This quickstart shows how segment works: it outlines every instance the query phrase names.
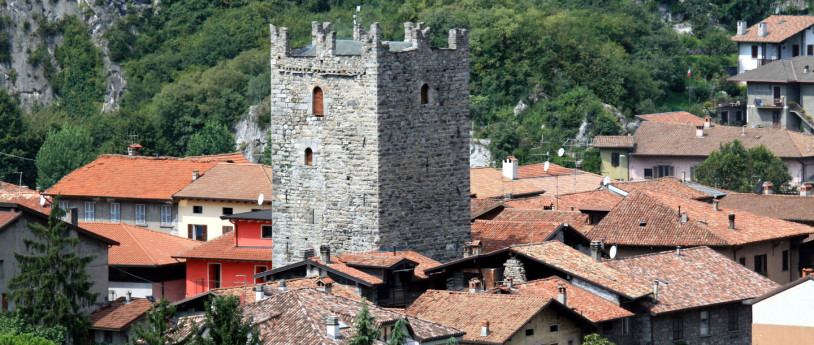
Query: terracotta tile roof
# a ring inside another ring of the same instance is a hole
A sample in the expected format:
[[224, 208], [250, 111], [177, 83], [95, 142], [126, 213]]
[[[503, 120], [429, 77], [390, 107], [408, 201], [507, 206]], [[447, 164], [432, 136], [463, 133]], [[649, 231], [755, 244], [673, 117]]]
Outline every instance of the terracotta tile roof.
[[260, 193], [264, 194], [264, 203], [271, 204], [272, 188], [272, 183], [271, 179], [272, 171], [271, 167], [260, 164], [238, 164], [220, 163], [207, 170], [205, 174], [173, 195], [177, 199], [200, 199], [256, 202]]
[[14, 220], [18, 217], [20, 216], [21, 212], [0, 212], [0, 229], [2, 229], [7, 224]]
[[537, 163], [535, 164], [523, 165], [518, 167], [518, 178], [522, 179], [525, 178], [546, 177], [553, 176], [569, 175], [574, 173], [574, 169], [566, 168], [556, 164], [549, 163], [549, 169], [547, 173], [544, 168], [545, 163]]
[[707, 247], [699, 247], [688, 249], [682, 249], [680, 257], [674, 250], [658, 253], [605, 261], [607, 265], [625, 273], [641, 284], [653, 284], [655, 280], [660, 280], [657, 303], [651, 307], [650, 312], [656, 314], [723, 303], [740, 301], [760, 296], [778, 287], [779, 285]]
[[229, 232], [216, 238], [173, 256], [174, 258], [197, 259], [216, 259], [242, 261], [272, 262], [272, 247], [235, 247], [235, 232]]
[[814, 222], [814, 196], [785, 195], [777, 194], [766, 195], [764, 194], [742, 193], [732, 193], [719, 200], [719, 206], [723, 208], [739, 210], [749, 212], [757, 215], [781, 219], [791, 221]]
[[224, 158], [217, 156], [210, 158], [202, 157], [192, 158], [156, 157], [113, 155], [102, 155], [92, 162], [70, 173], [43, 194], [53, 195], [60, 194], [67, 196], [98, 197], [171, 200], [173, 195], [191, 182], [193, 170], [197, 170], [202, 174], [217, 164], [224, 162]]
[[40, 206], [40, 200], [41, 194], [35, 190], [33, 190], [8, 183], [0, 181], [0, 202], [5, 202], [21, 204], [29, 208], [46, 214], [50, 213], [51, 208], [50, 201], [43, 206]]
[[510, 247], [513, 245], [533, 243], [548, 240], [551, 235], [562, 226], [562, 223], [556, 222], [528, 222], [476, 220], [471, 226], [471, 236], [472, 240], [480, 240], [483, 245], [483, 252], [486, 253]]
[[127, 224], [113, 223], [79, 222], [80, 227], [104, 237], [110, 238], [120, 243], [120, 245], [111, 247], [108, 252], [108, 261], [109, 265], [128, 266], [158, 266], [180, 263], [172, 256], [201, 244], [201, 242]]
[[407, 250], [399, 250], [394, 252], [392, 251], [373, 251], [357, 253], [360, 254], [384, 257], [400, 257], [414, 262], [418, 264], [415, 268], [415, 276], [420, 279], [425, 279], [429, 277], [423, 272], [426, 269], [440, 265], [441, 263], [428, 257], [413, 251]]
[[317, 257], [308, 258], [308, 261], [318, 264], [330, 270], [332, 270], [347, 276], [366, 283], [370, 285], [384, 284], [383, 279], [347, 265], [343, 262], [335, 258], [331, 258], [331, 263], [327, 264], [323, 262]]
[[[755, 42], [778, 43], [782, 42], [794, 35], [806, 29], [814, 24], [814, 16], [776, 15], [772, 15], [749, 27], [744, 35], [734, 35], [731, 39], [736, 42]], [[767, 23], [767, 34], [763, 37], [759, 37], [759, 23]]]
[[814, 136], [784, 129], [762, 128], [753, 128], [722, 126], [715, 126], [704, 130], [705, 134], [704, 138], [696, 138], [696, 126], [690, 125], [661, 123], [649, 121], [644, 121], [635, 133], [636, 146], [633, 155], [681, 156], [688, 156], [703, 157], [708, 156], [711, 152], [719, 149], [721, 144], [729, 143], [735, 139], [740, 140], [746, 148], [756, 147], [763, 144], [775, 155], [782, 158], [797, 158], [814, 156]]
[[597, 261], [586, 255], [558, 241], [548, 241], [538, 244], [514, 246], [511, 250], [563, 271], [571, 275], [604, 287], [632, 299], [639, 298], [651, 293], [649, 285], [643, 285], [618, 271]]
[[517, 209], [543, 209], [545, 206], [549, 208], [553, 206], [555, 210], [569, 210], [572, 208], [576, 210], [600, 210], [604, 209], [609, 210], [622, 200], [622, 196], [606, 190], [596, 190], [583, 192], [564, 194], [559, 195], [558, 199], [551, 195], [546, 194], [535, 197], [517, 199], [503, 202], [508, 206]]
[[[282, 293], [278, 291], [279, 284], [279, 280], [267, 282], [260, 284], [249, 284], [245, 286], [240, 286], [212, 289], [210, 291], [218, 295], [225, 296], [238, 296], [244, 304], [247, 304], [256, 302], [256, 295], [253, 289], [258, 285], [262, 285], [266, 291], [270, 291], [273, 294]], [[305, 288], [318, 288], [316, 282], [320, 277], [313, 276], [289, 279], [286, 279], [286, 288], [289, 290]], [[355, 288], [335, 283], [331, 287], [331, 293], [338, 296], [354, 300], [361, 301], [363, 298], [355, 293]]]
[[[407, 308], [407, 313], [414, 316], [430, 320], [462, 330], [466, 332], [463, 338], [465, 343], [473, 342], [493, 344], [502, 344], [507, 341], [527, 324], [535, 316], [552, 302], [551, 298], [529, 295], [513, 295], [432, 290], [428, 290]], [[481, 337], [481, 324], [483, 320], [489, 321], [490, 334], [485, 337]]]
[[213, 155], [193, 156], [184, 157], [185, 159], [208, 160], [216, 160], [222, 162], [233, 163], [250, 164], [251, 162], [243, 156], [242, 152], [236, 152], [232, 153], [229, 153]]
[[359, 267], [391, 268], [397, 264], [405, 261], [404, 258], [396, 256], [384, 256], [367, 254], [353, 253], [344, 253], [336, 259], [350, 266]]
[[131, 303], [126, 303], [125, 297], [120, 297], [110, 304], [99, 309], [92, 313], [89, 318], [91, 325], [91, 329], [99, 330], [122, 331], [134, 322], [139, 320], [144, 317], [147, 312], [152, 308], [153, 303], [144, 298], [136, 298], [132, 299]]
[[504, 206], [503, 202], [499, 200], [493, 199], [470, 199], [471, 215], [471, 219], [474, 219], [480, 216], [497, 208]]
[[585, 229], [587, 221], [587, 215], [581, 213], [577, 211], [557, 211], [537, 209], [520, 209], [506, 208], [491, 220], [506, 222], [544, 222], [561, 224], [566, 223], [573, 227], [577, 230], [581, 232]]
[[507, 194], [519, 195], [529, 193], [542, 192], [542, 190], [526, 182], [528, 180], [511, 180], [503, 177], [501, 170], [489, 167], [470, 168], [470, 193], [481, 199], [486, 198], [495, 198], [502, 197]]
[[[346, 344], [353, 334], [353, 327], [340, 327], [342, 338], [337, 340], [327, 338], [325, 319], [330, 316], [337, 316], [342, 324], [352, 326], [354, 318], [361, 310], [360, 303], [354, 299], [349, 299], [313, 289], [306, 288], [293, 290], [273, 295], [261, 301], [246, 305], [243, 314], [253, 318], [258, 327], [265, 344]], [[446, 339], [453, 336], [461, 336], [463, 332], [459, 330], [419, 318], [371, 305], [368, 307], [371, 315], [376, 318], [378, 327], [393, 325], [397, 320], [406, 318], [410, 324], [411, 338], [421, 342]]]
[[676, 111], [674, 112], [670, 112], [647, 114], [636, 115], [637, 118], [643, 121], [647, 121], [677, 124], [681, 124], [704, 125], [704, 119], [688, 112], [682, 111]]
[[514, 284], [514, 288], [509, 292], [514, 294], [538, 296], [553, 299], [557, 299], [558, 293], [558, 286], [562, 285], [566, 287], [566, 302], [568, 307], [581, 314], [593, 322], [602, 322], [627, 317], [633, 316], [634, 314], [609, 301], [570, 283], [562, 278], [555, 276], [519, 284]]
[[[698, 245], [717, 246], [734, 246], [763, 241], [806, 235], [814, 232], [814, 228], [805, 225], [758, 215], [748, 212], [719, 207], [719, 211], [713, 211], [712, 204], [676, 197], [671, 195], [649, 191], [638, 190], [631, 193], [597, 225], [588, 233], [588, 237], [595, 240], [603, 239], [607, 243], [640, 246], [694, 246]], [[729, 213], [735, 214], [735, 229], [729, 229]], [[679, 215], [678, 207], [687, 214], [688, 221], [682, 224]], [[645, 226], [640, 226], [640, 219], [647, 222]]]
[[564, 175], [556, 177], [544, 177], [523, 179], [523, 181], [541, 190], [545, 190], [547, 195], [551, 196], [598, 190], [604, 178], [604, 177], [592, 173], [584, 172], [579, 172], [578, 174]]
[[596, 148], [633, 148], [635, 145], [635, 141], [633, 136], [598, 136], [600, 135], [594, 137], [593, 146]]
[[679, 179], [669, 177], [656, 178], [658, 179], [649, 180], [622, 182], [614, 182], [610, 184], [629, 193], [636, 189], [640, 189], [659, 192], [668, 194], [683, 198], [699, 200], [706, 199], [711, 199], [713, 196], [700, 191], [690, 186], [683, 183]]

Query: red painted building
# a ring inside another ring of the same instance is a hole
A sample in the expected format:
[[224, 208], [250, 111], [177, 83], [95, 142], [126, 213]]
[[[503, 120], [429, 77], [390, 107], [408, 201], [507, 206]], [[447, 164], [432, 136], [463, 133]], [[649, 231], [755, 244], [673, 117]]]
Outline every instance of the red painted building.
[[173, 257], [186, 260], [186, 297], [191, 297], [212, 289], [239, 286], [254, 283], [253, 275], [268, 270], [272, 269], [271, 210], [263, 210], [221, 217], [231, 221], [234, 225], [234, 230]]

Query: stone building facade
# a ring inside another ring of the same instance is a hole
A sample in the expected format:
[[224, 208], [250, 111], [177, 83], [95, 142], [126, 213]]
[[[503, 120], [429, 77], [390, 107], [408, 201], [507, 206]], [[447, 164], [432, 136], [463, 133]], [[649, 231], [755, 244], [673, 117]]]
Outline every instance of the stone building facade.
[[302, 259], [302, 254], [328, 244], [334, 252], [361, 251], [403, 246], [436, 259], [449, 259], [460, 255], [462, 244], [469, 240], [469, 180], [468, 31], [459, 29], [449, 30], [449, 48], [430, 47], [430, 29], [420, 24], [405, 23], [405, 41], [381, 41], [379, 23], [372, 24], [369, 33], [355, 25], [353, 40], [337, 40], [330, 23], [313, 22], [312, 27], [312, 45], [302, 48], [290, 48], [288, 29], [271, 26], [271, 128], [273, 179], [273, 234], [275, 267]]

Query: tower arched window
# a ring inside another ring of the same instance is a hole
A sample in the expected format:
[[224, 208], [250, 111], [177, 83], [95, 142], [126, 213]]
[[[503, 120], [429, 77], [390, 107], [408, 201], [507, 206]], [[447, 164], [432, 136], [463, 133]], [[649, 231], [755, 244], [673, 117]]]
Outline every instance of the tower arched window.
[[423, 84], [420, 91], [420, 103], [423, 104], [427, 104], [428, 102], [429, 87], [428, 84]]
[[313, 165], [313, 153], [311, 149], [312, 148], [306, 148], [305, 151], [305, 158], [304, 156], [305, 161], [305, 165]]
[[318, 116], [324, 116], [324, 112], [323, 91], [318, 86], [313, 89], [313, 115]]

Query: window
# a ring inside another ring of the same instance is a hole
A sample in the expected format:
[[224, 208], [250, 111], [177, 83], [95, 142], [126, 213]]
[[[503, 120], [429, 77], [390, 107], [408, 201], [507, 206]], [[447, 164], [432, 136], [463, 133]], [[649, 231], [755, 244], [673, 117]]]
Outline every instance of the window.
[[197, 240], [202, 241], [207, 241], [207, 225], [200, 225], [188, 224], [188, 238]]
[[746, 266], [746, 259], [745, 257], [741, 257], [740, 259], [739, 257], [739, 263], [744, 266]]
[[2, 260], [0, 260], [0, 279], [4, 278], [4, 261]]
[[313, 106], [312, 110], [314, 116], [324, 116], [323, 92], [320, 87], [318, 87], [313, 88]]
[[196, 214], [202, 214], [202, 206], [193, 206], [193, 213]]
[[699, 327], [700, 335], [708, 335], [710, 334], [709, 311], [701, 311], [700, 314]]
[[755, 255], [754, 258], [754, 271], [761, 274], [765, 276], [767, 276], [767, 264], [766, 260], [767, 256], [766, 254], [761, 254], [763, 255]]
[[728, 330], [730, 331], [734, 331], [739, 329], [738, 315], [739, 313], [738, 307], [730, 307], [728, 310]]
[[311, 149], [306, 147], [304, 155], [305, 165], [309, 165], [307, 166], [313, 165], [313, 153]]
[[690, 180], [693, 181], [695, 180], [695, 176], [696, 174], [697, 168], [699, 165], [699, 163], [693, 163], [690, 168]]
[[728, 111], [721, 111], [721, 116], [720, 118], [721, 124], [728, 124], [729, 120]]
[[645, 168], [644, 171], [644, 178], [647, 179], [652, 179], [653, 177], [653, 169]]
[[526, 336], [533, 336], [534, 334], [534, 329], [526, 329], [525, 332]]
[[113, 223], [119, 223], [121, 220], [120, 204], [118, 203], [110, 203], [110, 222]]
[[112, 343], [113, 341], [113, 336], [112, 331], [104, 331], [104, 342], [108, 344]]
[[2, 306], [0, 309], [0, 311], [8, 311], [9, 308], [8, 303], [7, 295], [6, 293], [2, 293], [0, 296], [0, 299], [2, 299]]
[[233, 231], [233, 226], [222, 226], [222, 233], [225, 234], [230, 232]]
[[789, 252], [788, 250], [784, 250], [783, 252], [782, 250], [782, 271], [788, 271], [789, 269]]
[[814, 45], [809, 44], [808, 46], [807, 44], [807, 54], [805, 55], [814, 55]]
[[741, 122], [740, 123], [744, 122], [743, 115], [742, 111], [738, 111], [737, 110], [736, 115], [737, 122]]
[[420, 103], [422, 104], [426, 104], [428, 103], [428, 99], [429, 87], [427, 84], [423, 84], [420, 91]]
[[223, 207], [222, 210], [222, 214], [225, 215], [232, 215], [233, 213], [233, 208], [227, 207]]
[[795, 57], [800, 55], [800, 45], [795, 44], [793, 45], [792, 46], [792, 57]]
[[62, 220], [67, 220], [68, 215], [69, 217], [71, 206], [70, 201], [60, 201], [59, 205], [58, 205], [60, 209], [61, 209], [66, 212], [65, 213], [62, 218]]
[[95, 220], [95, 203], [93, 202], [85, 201], [84, 204], [84, 221], [87, 222], [94, 222]]
[[[264, 272], [268, 270], [268, 266], [264, 265], [256, 265], [255, 268], [255, 274], [258, 274]], [[255, 278], [255, 283], [258, 284], [262, 283], [263, 278], [257, 278], [256, 280]]]
[[172, 224], [172, 206], [170, 205], [161, 205], [160, 211], [161, 221], [161, 226], [171, 226]]
[[673, 340], [679, 340], [684, 338], [683, 331], [683, 320], [681, 316], [674, 316], [673, 319]]
[[559, 325], [557, 324], [553, 324], [555, 325], [550, 325], [550, 332], [559, 332]]
[[264, 238], [271, 239], [272, 237], [272, 226], [270, 225], [262, 225], [261, 228], [261, 237]]
[[135, 204], [135, 221], [137, 225], [146, 225], [146, 208], [145, 204]]
[[615, 152], [611, 153], [611, 163], [612, 167], [618, 167], [620, 164], [620, 155], [618, 152]]
[[622, 327], [623, 325], [622, 333], [625, 334], [630, 334], [631, 328], [631, 318], [629, 317], [622, 319]]
[[674, 173], [674, 167], [664, 164], [666, 165], [658, 165], [653, 168], [655, 174], [654, 178], [658, 178], [670, 176], [675, 176]]
[[751, 52], [752, 58], [756, 59], [758, 58], [758, 54], [759, 50], [758, 45], [752, 45], [751, 50]]
[[221, 287], [221, 265], [217, 263], [208, 263], [208, 279], [207, 277], [208, 282], [209, 290], [219, 288]]

